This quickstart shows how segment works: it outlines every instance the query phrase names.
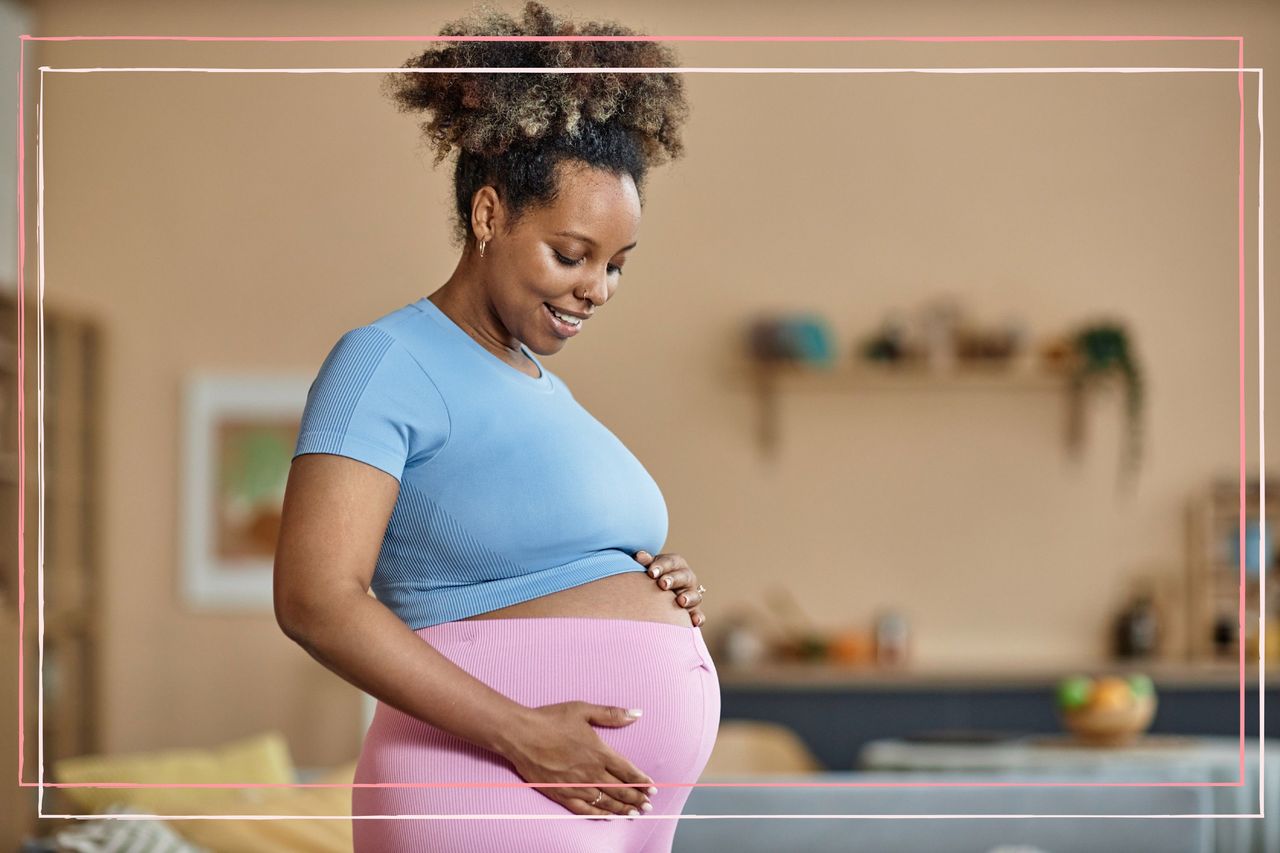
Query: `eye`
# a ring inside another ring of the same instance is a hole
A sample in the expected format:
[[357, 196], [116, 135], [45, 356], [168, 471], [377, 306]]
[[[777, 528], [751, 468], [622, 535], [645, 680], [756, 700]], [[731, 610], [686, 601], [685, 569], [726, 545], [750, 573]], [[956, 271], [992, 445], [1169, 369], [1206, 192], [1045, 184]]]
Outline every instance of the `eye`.
[[[583, 262], [586, 258], [572, 259], [568, 258], [553, 249], [553, 251], [559, 261], [566, 266], [576, 266]], [[608, 265], [609, 272], [614, 272], [620, 275], [624, 272], [621, 267], [614, 265]]]

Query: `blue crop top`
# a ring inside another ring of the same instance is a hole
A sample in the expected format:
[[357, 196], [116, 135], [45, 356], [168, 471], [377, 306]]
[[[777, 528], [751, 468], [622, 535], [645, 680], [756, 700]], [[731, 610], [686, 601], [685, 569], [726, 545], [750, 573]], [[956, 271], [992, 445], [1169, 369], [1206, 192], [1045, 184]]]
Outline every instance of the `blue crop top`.
[[577, 402], [567, 386], [521, 345], [541, 371], [537, 378], [524, 374], [482, 346], [426, 297], [342, 335], [325, 359], [308, 393], [294, 455], [328, 453], [357, 459], [397, 477], [401, 487], [378, 556], [371, 586], [376, 597], [413, 629], [461, 619], [616, 574], [646, 569], [633, 558], [639, 549], [658, 555], [669, 530], [666, 506], [657, 484], [622, 442]]

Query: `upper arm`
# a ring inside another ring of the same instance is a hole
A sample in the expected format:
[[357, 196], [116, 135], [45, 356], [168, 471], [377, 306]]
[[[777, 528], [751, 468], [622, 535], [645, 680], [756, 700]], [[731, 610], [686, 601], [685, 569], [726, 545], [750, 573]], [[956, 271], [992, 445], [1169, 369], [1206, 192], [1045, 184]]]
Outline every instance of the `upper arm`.
[[285, 495], [274, 573], [274, 592], [277, 620], [289, 631], [300, 615], [338, 591], [369, 588], [385, 531], [399, 494], [399, 481], [408, 462], [429, 459], [442, 448], [449, 436], [449, 414], [435, 385], [411, 354], [383, 329], [370, 325], [346, 332], [330, 351], [308, 393]]
[[385, 530], [398, 496], [399, 482], [384, 471], [347, 457], [317, 453], [300, 456], [293, 461], [286, 486], [273, 575], [274, 603], [278, 623], [289, 634], [299, 629], [308, 611], [323, 603], [329, 596], [344, 592], [365, 592], [369, 587]]

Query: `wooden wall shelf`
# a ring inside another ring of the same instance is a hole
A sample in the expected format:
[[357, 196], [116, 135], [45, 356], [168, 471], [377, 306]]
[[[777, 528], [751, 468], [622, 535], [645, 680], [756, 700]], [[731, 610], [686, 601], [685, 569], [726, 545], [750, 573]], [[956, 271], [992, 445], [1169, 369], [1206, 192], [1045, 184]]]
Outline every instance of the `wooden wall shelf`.
[[[1070, 384], [1068, 375], [1062, 371], [1039, 367], [1027, 368], [1006, 366], [960, 366], [945, 371], [916, 366], [879, 366], [845, 362], [826, 369], [798, 364], [749, 361], [736, 378], [736, 385], [750, 387], [757, 395], [759, 409], [758, 440], [762, 451], [771, 456], [777, 450], [779, 436], [779, 399], [783, 393], [832, 393], [950, 391], [1000, 391], [1066, 394]], [[1106, 376], [1090, 380], [1089, 388], [1117, 389], [1120, 384], [1117, 377]], [[1080, 413], [1069, 413], [1068, 432], [1070, 436], [1072, 419], [1078, 422]]]

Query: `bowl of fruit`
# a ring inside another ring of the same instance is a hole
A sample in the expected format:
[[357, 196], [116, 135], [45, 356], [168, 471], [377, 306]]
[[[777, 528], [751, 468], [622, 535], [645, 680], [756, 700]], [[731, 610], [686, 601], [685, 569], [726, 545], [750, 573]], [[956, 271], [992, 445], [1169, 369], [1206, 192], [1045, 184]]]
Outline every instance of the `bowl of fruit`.
[[1073, 675], [1060, 680], [1056, 690], [1056, 706], [1063, 724], [1080, 741], [1088, 745], [1115, 746], [1130, 744], [1146, 731], [1154, 717], [1157, 701], [1153, 681], [1141, 672], [1127, 675], [1103, 675], [1099, 676]]

